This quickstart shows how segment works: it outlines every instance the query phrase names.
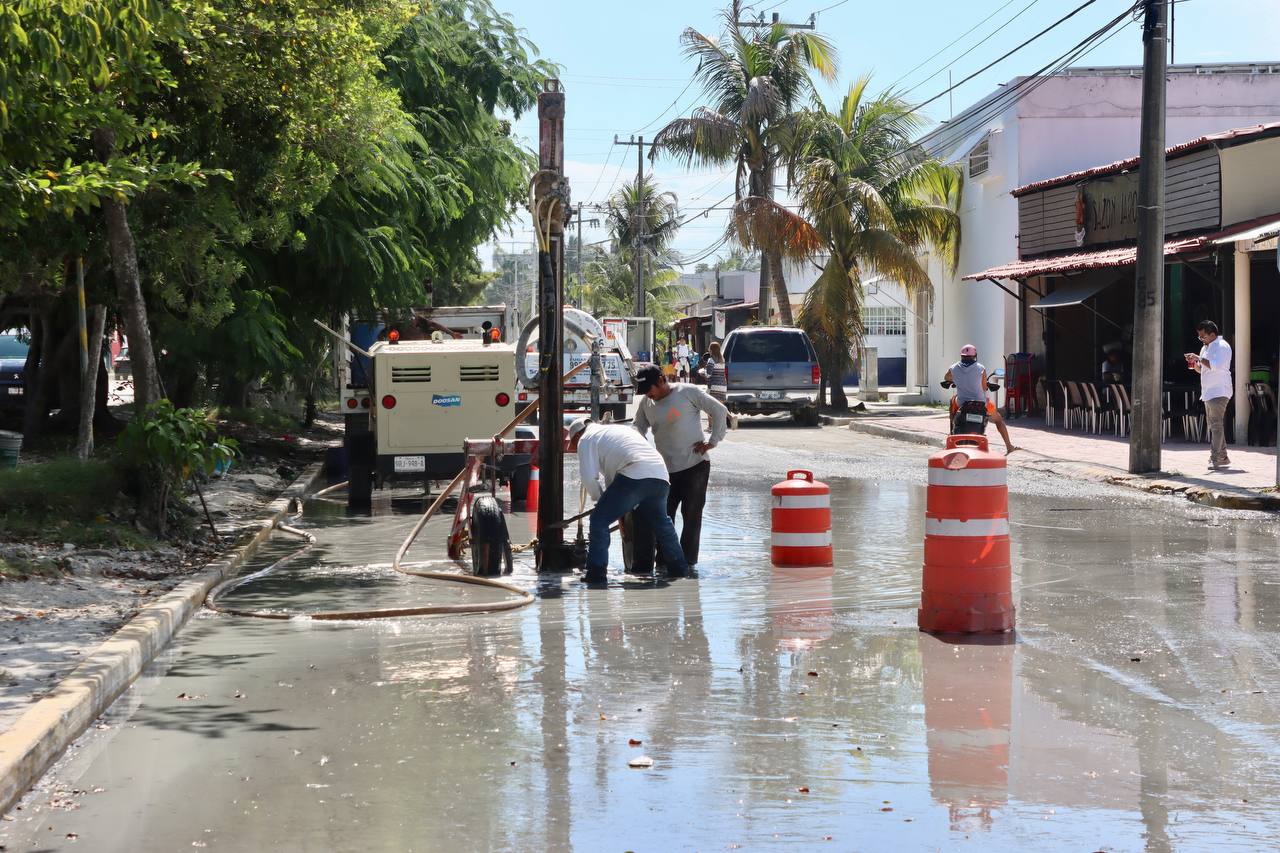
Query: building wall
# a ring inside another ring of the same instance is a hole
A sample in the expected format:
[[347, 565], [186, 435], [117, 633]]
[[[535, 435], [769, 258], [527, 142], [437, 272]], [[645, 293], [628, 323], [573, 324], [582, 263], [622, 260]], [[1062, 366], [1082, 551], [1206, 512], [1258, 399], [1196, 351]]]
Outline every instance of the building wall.
[[[1025, 98], [994, 116], [984, 106], [998, 91], [922, 141], [941, 140], [953, 146], [938, 155], [958, 164], [987, 129], [996, 132], [997, 143], [989, 173], [966, 183], [961, 205], [962, 247], [959, 269], [949, 274], [934, 259], [929, 263], [935, 286], [933, 318], [929, 328], [929, 387], [932, 398], [942, 401], [943, 393], [935, 381], [956, 358], [961, 345], [975, 343], [982, 359], [1001, 365], [1004, 354], [1020, 350], [1019, 303], [990, 282], [960, 282], [960, 276], [1015, 260], [1018, 256], [1018, 206], [1010, 191], [1025, 184], [1137, 155], [1140, 117], [1141, 79], [1137, 69], [1081, 69], [1050, 79]], [[1227, 72], [1194, 74], [1179, 66], [1169, 75], [1167, 137], [1170, 144], [1233, 128], [1280, 120], [1280, 74], [1236, 68]], [[1039, 341], [1028, 339], [1028, 350], [1042, 352]]]
[[1280, 142], [1280, 138], [1272, 138], [1226, 148], [1220, 152], [1222, 185], [1222, 222], [1224, 226], [1280, 212]]

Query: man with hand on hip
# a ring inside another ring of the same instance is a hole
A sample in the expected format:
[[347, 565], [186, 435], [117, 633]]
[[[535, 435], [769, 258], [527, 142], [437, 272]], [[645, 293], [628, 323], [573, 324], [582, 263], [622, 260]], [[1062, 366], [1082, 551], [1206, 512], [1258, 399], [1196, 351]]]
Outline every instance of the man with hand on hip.
[[669, 482], [666, 467], [659, 453], [630, 426], [594, 423], [585, 417], [573, 422], [568, 429], [569, 451], [578, 453], [581, 481], [587, 492], [596, 503], [590, 517], [588, 553], [585, 580], [589, 585], [606, 583], [611, 525], [632, 510], [657, 532], [658, 543], [667, 562], [670, 576], [684, 576], [688, 568], [672, 523], [666, 511]]
[[1199, 354], [1185, 353], [1188, 369], [1196, 370], [1200, 375], [1201, 387], [1201, 398], [1205, 408], [1206, 424], [1211, 446], [1209, 469], [1227, 467], [1230, 463], [1227, 454], [1224, 422], [1227, 409], [1234, 392], [1233, 380], [1230, 368], [1232, 357], [1232, 348], [1218, 333], [1218, 328], [1214, 322], [1206, 320], [1197, 324], [1197, 337], [1203, 345]]
[[[728, 409], [701, 386], [690, 384], [670, 384], [656, 365], [645, 365], [637, 373], [637, 394], [642, 395], [634, 419], [634, 428], [642, 437], [652, 430], [655, 444], [670, 474], [670, 488], [666, 506], [667, 513], [673, 521], [679, 509], [683, 524], [680, 540], [685, 560], [692, 569], [698, 561], [702, 520], [710, 474], [709, 452], [723, 440], [728, 428]], [[642, 522], [637, 522], [635, 531], [633, 571], [646, 572], [651, 564], [653, 551], [653, 532]], [[702, 417], [705, 413], [710, 423], [710, 436], [704, 432]]]

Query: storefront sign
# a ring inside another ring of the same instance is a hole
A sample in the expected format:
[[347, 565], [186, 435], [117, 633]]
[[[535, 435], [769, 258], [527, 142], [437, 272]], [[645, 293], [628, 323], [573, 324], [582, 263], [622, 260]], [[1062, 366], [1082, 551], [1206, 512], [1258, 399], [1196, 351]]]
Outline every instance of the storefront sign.
[[1113, 177], [1093, 180], [1077, 187], [1076, 222], [1076, 246], [1106, 244], [1127, 241], [1136, 239], [1138, 228], [1138, 183], [1136, 171]]

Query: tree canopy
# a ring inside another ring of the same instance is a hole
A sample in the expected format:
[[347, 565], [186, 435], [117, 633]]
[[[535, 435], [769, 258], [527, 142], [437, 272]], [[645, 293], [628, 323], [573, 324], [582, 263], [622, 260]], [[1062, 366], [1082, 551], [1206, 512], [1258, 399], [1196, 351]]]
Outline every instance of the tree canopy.
[[67, 294], [72, 258], [86, 258], [89, 296], [124, 315], [136, 366], [154, 332], [165, 390], [187, 397], [203, 392], [234, 401], [255, 379], [310, 371], [320, 344], [310, 320], [343, 312], [462, 302], [479, 295], [485, 280], [474, 250], [512, 217], [523, 198], [535, 158], [511, 137], [509, 120], [534, 106], [543, 79], [555, 73], [511, 21], [483, 0], [347, 0], [21, 0], [0, 5], [0, 319], [57, 326], [62, 313], [52, 310]]

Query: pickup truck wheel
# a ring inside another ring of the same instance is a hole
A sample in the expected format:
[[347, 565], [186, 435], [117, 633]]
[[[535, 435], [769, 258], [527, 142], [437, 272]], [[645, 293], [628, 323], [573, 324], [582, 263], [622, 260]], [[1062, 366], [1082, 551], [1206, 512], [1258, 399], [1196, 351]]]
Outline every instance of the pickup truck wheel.
[[816, 406], [806, 406], [793, 410], [793, 417], [794, 421], [798, 426], [809, 427], [817, 427], [820, 423], [820, 417]]
[[609, 407], [609, 411], [611, 412], [614, 421], [620, 421], [626, 418], [627, 412], [627, 405], [624, 403], [618, 403]]

